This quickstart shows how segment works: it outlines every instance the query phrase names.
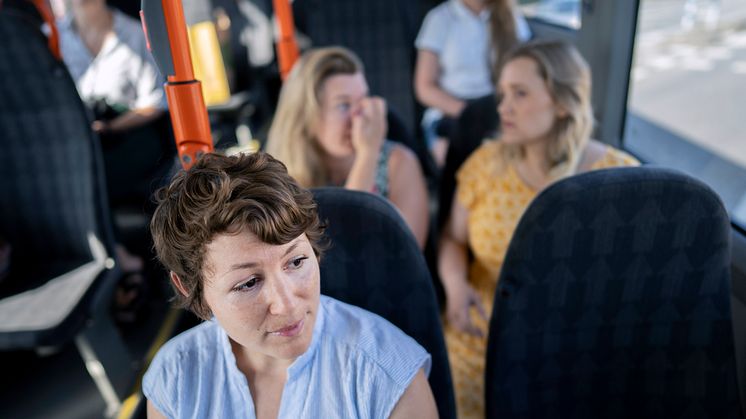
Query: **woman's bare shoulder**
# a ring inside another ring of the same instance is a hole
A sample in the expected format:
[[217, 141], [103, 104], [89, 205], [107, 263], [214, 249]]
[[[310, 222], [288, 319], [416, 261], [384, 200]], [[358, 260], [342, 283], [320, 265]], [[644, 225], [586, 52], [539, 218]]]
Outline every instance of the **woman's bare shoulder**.
[[419, 169], [419, 160], [414, 152], [408, 146], [398, 143], [392, 143], [389, 159], [389, 165], [393, 170], [398, 171], [402, 168], [414, 165]]

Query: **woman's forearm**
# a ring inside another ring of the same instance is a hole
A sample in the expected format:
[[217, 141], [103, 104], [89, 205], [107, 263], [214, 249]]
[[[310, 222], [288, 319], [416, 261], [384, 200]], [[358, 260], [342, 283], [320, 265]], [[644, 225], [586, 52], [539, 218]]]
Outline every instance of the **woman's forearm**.
[[419, 102], [428, 107], [439, 109], [446, 115], [453, 118], [457, 117], [461, 112], [465, 106], [465, 102], [451, 95], [442, 89], [439, 83], [440, 74], [441, 70], [438, 55], [431, 51], [421, 49], [418, 53], [415, 74], [415, 93]]
[[375, 184], [375, 175], [377, 167], [378, 154], [369, 153], [361, 153], [357, 153], [353, 164], [344, 186], [346, 189], [357, 190], [368, 192], [372, 191]]
[[425, 106], [435, 108], [439, 110], [449, 117], [454, 118], [458, 117], [465, 106], [465, 102], [449, 94], [439, 87], [438, 85], [430, 84], [431, 85], [421, 86], [417, 91], [417, 96], [420, 102]]
[[466, 282], [468, 277], [468, 253], [467, 244], [459, 242], [453, 238], [446, 231], [441, 238], [439, 245], [438, 260], [438, 272], [446, 292]]
[[140, 127], [156, 119], [162, 115], [164, 111], [158, 108], [152, 107], [135, 109], [122, 114], [108, 122], [105, 127], [107, 131], [116, 132], [125, 131]]

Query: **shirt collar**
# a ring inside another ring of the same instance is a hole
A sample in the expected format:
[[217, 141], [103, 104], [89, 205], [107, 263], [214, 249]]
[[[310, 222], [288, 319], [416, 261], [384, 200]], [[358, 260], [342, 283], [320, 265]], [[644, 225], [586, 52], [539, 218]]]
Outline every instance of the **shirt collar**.
[[[112, 13], [112, 30], [115, 35], [107, 38], [97, 56], [103, 56], [111, 52], [120, 42], [120, 34], [126, 33], [126, 28], [123, 27], [124, 23], [124, 14], [115, 8], [108, 8]], [[72, 12], [68, 12], [63, 18], [58, 21], [58, 29], [61, 31], [72, 34], [76, 39], [80, 46], [87, 54], [92, 61], [95, 58], [84, 44], [82, 39], [79, 34], [75, 29]]]
[[73, 17], [71, 11], [70, 13], [66, 13], [61, 19], [58, 19], [57, 23], [58, 29], [63, 30], [61, 29], [68, 30], [72, 30], [73, 22]]
[[463, 18], [476, 19], [485, 22], [489, 20], [490, 14], [489, 10], [490, 9], [486, 8], [476, 15], [464, 4], [462, 0], [450, 0], [451, 5], [459, 17]]
[[318, 349], [320, 339], [324, 329], [325, 315], [325, 310], [324, 299], [327, 298], [322, 295], [319, 300], [313, 333], [311, 342], [307, 350], [292, 363], [288, 369], [288, 379], [300, 373], [314, 358]]

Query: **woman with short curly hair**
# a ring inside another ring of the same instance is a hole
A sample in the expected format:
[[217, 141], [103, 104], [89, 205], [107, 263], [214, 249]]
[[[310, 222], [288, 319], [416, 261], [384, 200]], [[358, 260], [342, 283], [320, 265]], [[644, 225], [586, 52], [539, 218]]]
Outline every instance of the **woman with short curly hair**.
[[311, 192], [299, 186], [288, 174], [283, 164], [263, 152], [250, 155], [228, 157], [212, 154], [205, 155], [187, 172], [180, 172], [169, 185], [157, 193], [158, 206], [150, 225], [158, 257], [168, 270], [179, 302], [206, 321], [174, 338], [160, 349], [143, 379], [143, 391], [148, 400], [149, 418], [318, 417], [438, 417], [435, 403], [426, 376], [430, 367], [430, 356], [419, 344], [379, 316], [320, 294], [319, 260], [324, 247], [321, 243], [323, 230]]

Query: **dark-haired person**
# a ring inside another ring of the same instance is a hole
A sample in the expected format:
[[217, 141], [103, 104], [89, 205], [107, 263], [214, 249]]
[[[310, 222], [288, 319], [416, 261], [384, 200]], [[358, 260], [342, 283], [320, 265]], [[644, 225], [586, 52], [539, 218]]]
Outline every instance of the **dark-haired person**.
[[338, 418], [437, 417], [437, 410], [426, 376], [430, 367], [430, 357], [421, 346], [383, 318], [320, 294], [319, 258], [322, 253], [321, 237], [323, 231], [312, 196], [288, 175], [284, 165], [267, 154], [227, 157], [211, 154], [204, 157], [188, 172], [182, 172], [157, 194], [158, 205], [151, 226], [157, 255], [168, 270], [179, 301], [206, 322], [172, 339], [160, 350], [143, 379], [143, 390], [148, 400], [148, 417], [251, 418]]

